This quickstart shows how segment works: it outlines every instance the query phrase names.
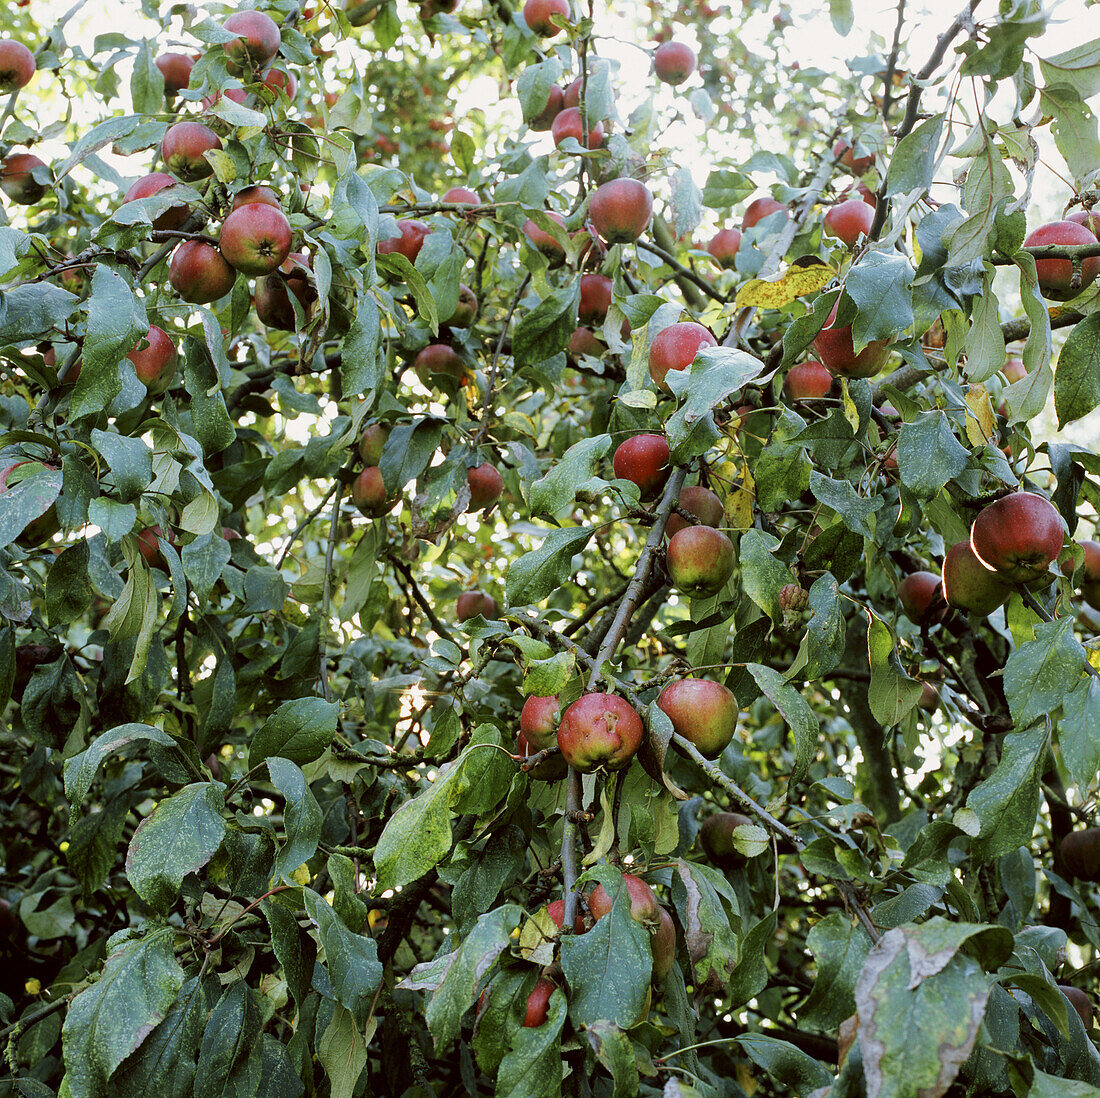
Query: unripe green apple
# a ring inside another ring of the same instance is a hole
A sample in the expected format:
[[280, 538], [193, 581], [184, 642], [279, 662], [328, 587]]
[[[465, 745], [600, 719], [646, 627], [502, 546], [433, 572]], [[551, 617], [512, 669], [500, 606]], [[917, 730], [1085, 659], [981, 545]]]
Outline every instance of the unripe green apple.
[[662, 691], [657, 700], [658, 707], [669, 717], [675, 732], [688, 740], [706, 757], [712, 759], [719, 757], [732, 740], [736, 730], [739, 710], [735, 695], [723, 684], [706, 679], [688, 678], [669, 683]]
[[667, 550], [667, 566], [670, 577], [677, 588], [692, 599], [713, 596], [719, 592], [732, 574], [736, 563], [734, 546], [728, 537], [722, 532], [707, 526], [690, 526], [676, 533], [669, 542]]
[[582, 696], [565, 710], [557, 732], [557, 742], [567, 763], [581, 773], [590, 773], [602, 767], [614, 771], [627, 767], [641, 745], [644, 729], [640, 716], [626, 700], [618, 696], [605, 693], [591, 693]]

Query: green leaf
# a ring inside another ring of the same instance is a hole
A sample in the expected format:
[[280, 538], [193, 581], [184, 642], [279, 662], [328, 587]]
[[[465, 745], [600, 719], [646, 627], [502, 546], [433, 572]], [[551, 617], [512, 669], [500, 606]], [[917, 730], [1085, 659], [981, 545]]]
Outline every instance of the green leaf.
[[1034, 640], [1023, 643], [1010, 654], [1004, 670], [1005, 693], [1012, 716], [1018, 728], [1024, 728], [1056, 711], [1066, 694], [1074, 689], [1084, 673], [1085, 650], [1073, 633], [1074, 618], [1068, 616], [1057, 621], [1036, 625]]
[[619, 1027], [607, 1021], [598, 1021], [584, 1029], [584, 1036], [597, 1059], [613, 1078], [612, 1098], [631, 1098], [639, 1094], [639, 1070], [631, 1038]]
[[776, 911], [770, 911], [753, 925], [744, 938], [742, 946], [742, 961], [731, 978], [727, 993], [732, 1007], [739, 1006], [754, 998], [767, 986], [769, 979], [766, 963], [766, 948], [774, 941], [778, 919]]
[[62, 1032], [67, 1087], [71, 1098], [108, 1098], [113, 1093], [108, 1083], [113, 1073], [131, 1053], [138, 1049], [158, 1024], [164, 1020], [184, 981], [184, 973], [173, 953], [174, 930], [161, 927], [135, 939], [135, 931], [127, 930], [114, 937], [100, 979], [70, 1001]]
[[787, 676], [792, 681], [797, 675], [811, 682], [829, 673], [840, 663], [846, 645], [846, 621], [843, 613], [837, 581], [832, 574], [826, 573], [813, 582], [809, 592], [809, 607], [811, 615], [802, 639], [798, 655]]
[[91, 603], [94, 595], [88, 569], [90, 551], [86, 540], [80, 540], [63, 550], [55, 559], [48, 572], [45, 587], [46, 610], [48, 622], [55, 627], [78, 620]]
[[1082, 794], [1092, 787], [1100, 770], [1100, 678], [1087, 674], [1062, 700], [1063, 715], [1058, 727], [1059, 739], [1063, 761]]
[[524, 122], [529, 123], [540, 115], [548, 106], [552, 88], [556, 86], [562, 74], [562, 64], [556, 57], [552, 56], [547, 60], [536, 64], [528, 64], [519, 75], [516, 84], [516, 90], [520, 105]]
[[820, 730], [818, 718], [798, 690], [783, 679], [781, 673], [769, 667], [753, 663], [747, 667], [759, 687], [780, 713], [791, 729], [795, 745], [795, 763], [788, 782], [793, 785], [798, 782], [806, 772], [815, 753]]
[[66, 856], [69, 867], [80, 879], [83, 897], [87, 900], [105, 881], [111, 869], [116, 864], [118, 847], [129, 808], [128, 800], [119, 798], [106, 803], [101, 810], [93, 812], [77, 820], [71, 831]]
[[833, 1081], [833, 1074], [826, 1066], [788, 1042], [760, 1033], [738, 1035], [736, 1041], [754, 1063], [767, 1072], [781, 1085], [806, 1098], [829, 1087]]
[[896, 253], [869, 251], [849, 272], [845, 284], [845, 290], [855, 303], [858, 310], [852, 325], [853, 344], [857, 354], [869, 341], [890, 338], [905, 330], [913, 323], [911, 285], [914, 273], [907, 259]]
[[135, 831], [127, 853], [126, 870], [131, 886], [148, 904], [160, 911], [166, 911], [178, 900], [183, 877], [204, 867], [220, 845], [226, 829], [222, 788], [213, 783], [193, 783], [159, 803]]
[[420, 794], [402, 804], [388, 820], [376, 846], [374, 859], [379, 887], [383, 889], [401, 887], [419, 878], [436, 866], [450, 851], [452, 840], [449, 810], [451, 791], [449, 786], [456, 770], [452, 768], [439, 774]]
[[866, 932], [839, 913], [833, 913], [820, 920], [810, 929], [806, 942], [807, 947], [815, 956], [817, 972], [813, 988], [798, 1013], [799, 1024], [813, 1029], [832, 1030], [855, 1012], [855, 985], [871, 944]]
[[1060, 430], [1068, 423], [1084, 417], [1100, 405], [1100, 314], [1092, 313], [1076, 324], [1066, 339], [1059, 356], [1054, 382], [1055, 404]]
[[62, 488], [62, 471], [51, 469], [41, 469], [5, 490], [0, 497], [0, 548], [4, 548], [18, 538], [30, 523], [45, 514], [54, 503]]
[[729, 904], [730, 911], [722, 901], [727, 889], [719, 891], [716, 871], [681, 858], [676, 860], [672, 885], [673, 899], [681, 918], [685, 942], [692, 969], [688, 982], [705, 991], [723, 990], [744, 960], [740, 935], [741, 921], [736, 902]]
[[323, 818], [321, 810], [299, 767], [283, 757], [270, 757], [265, 760], [273, 785], [285, 800], [284, 825], [286, 844], [279, 850], [275, 863], [275, 874], [285, 879], [316, 853], [321, 834]]
[[230, 984], [212, 1011], [205, 1025], [196, 1074], [194, 1098], [224, 1098], [228, 1095], [256, 1095], [262, 1075], [262, 1062], [260, 1044], [261, 1024], [260, 1013], [252, 992], [242, 978]]
[[438, 448], [444, 424], [442, 420], [426, 417], [409, 424], [401, 424], [391, 429], [379, 466], [387, 492], [394, 495], [416, 478], [427, 468]]
[[904, 485], [920, 499], [931, 499], [951, 479], [960, 475], [968, 466], [969, 454], [955, 436], [945, 413], [937, 410], [921, 413], [913, 421], [902, 425], [897, 446], [897, 458], [900, 477]]
[[350, 1011], [358, 1026], [363, 1027], [366, 1023], [372, 1001], [380, 986], [383, 974], [383, 968], [377, 957], [377, 947], [373, 938], [352, 932], [344, 924], [330, 905], [317, 893], [308, 888], [302, 893], [307, 914], [318, 930], [318, 941], [324, 952], [324, 959], [336, 999]]
[[184, 386], [190, 397], [190, 412], [195, 435], [207, 456], [220, 452], [232, 444], [236, 437], [236, 431], [227, 411], [219, 377], [205, 343], [189, 336], [184, 341], [183, 351], [184, 367]]
[[200, 535], [182, 548], [180, 554], [183, 571], [199, 603], [205, 603], [209, 597], [214, 586], [220, 578], [231, 557], [231, 549], [228, 541], [218, 534], [208, 532]]
[[829, 0], [829, 12], [833, 28], [838, 35], [845, 37], [851, 30], [854, 24], [854, 14], [852, 0]]
[[776, 538], [753, 528], [742, 535], [738, 548], [738, 559], [744, 591], [772, 620], [783, 620], [783, 611], [779, 601], [779, 592], [785, 586], [792, 583], [793, 578], [789, 569], [773, 555], [779, 544]]
[[869, 500], [861, 496], [849, 481], [830, 478], [814, 470], [810, 476], [810, 490], [819, 501], [837, 512], [848, 528], [858, 535], [874, 540], [876, 526], [873, 518], [884, 502], [881, 495]]
[[868, 612], [868, 651], [871, 679], [867, 697], [871, 712], [875, 719], [887, 729], [896, 726], [920, 700], [923, 686], [905, 672], [896, 650], [892, 630], [879, 618]]
[[552, 515], [575, 501], [577, 490], [593, 478], [597, 463], [601, 461], [610, 449], [612, 441], [610, 435], [602, 434], [595, 437], [584, 439], [571, 446], [551, 467], [545, 475], [531, 484], [529, 491], [529, 502], [532, 515]]
[[944, 122], [944, 114], [936, 114], [923, 121], [901, 140], [891, 156], [888, 167], [886, 196], [890, 196], [918, 191], [924, 192], [931, 186]]
[[1073, 88], [1063, 85], [1040, 88], [1040, 110], [1051, 117], [1050, 129], [1054, 137], [1056, 146], [1069, 168], [1072, 176], [1079, 179], [1094, 171], [1096, 165], [1100, 160], [1100, 143], [1097, 132], [1097, 120], [1087, 104]]
[[285, 701], [253, 736], [249, 749], [249, 769], [254, 768], [274, 755], [300, 765], [309, 763], [320, 757], [336, 735], [340, 704], [313, 697]]
[[134, 500], [152, 482], [152, 451], [142, 438], [130, 438], [115, 431], [106, 432], [96, 428], [91, 431], [91, 441], [111, 468], [116, 492], [122, 501]]
[[509, 606], [516, 607], [540, 601], [562, 586], [573, 574], [572, 557], [581, 551], [591, 538], [593, 531], [590, 526], [559, 528], [550, 532], [539, 547], [512, 561], [508, 569], [506, 579], [506, 598]]
[[331, 1098], [353, 1098], [356, 1085], [367, 1060], [367, 1043], [352, 1015], [342, 1004], [337, 1002], [330, 1021], [318, 1043], [317, 1056], [331, 1084]]
[[66, 760], [64, 768], [64, 783], [66, 797], [74, 807], [80, 805], [86, 797], [100, 765], [108, 756], [136, 741], [147, 740], [166, 748], [176, 748], [176, 742], [165, 732], [152, 726], [136, 723], [118, 726], [98, 736], [86, 750]]
[[526, 366], [545, 361], [566, 348], [576, 327], [580, 285], [579, 277], [555, 290], [546, 297], [517, 324], [513, 337], [512, 353], [517, 366]]

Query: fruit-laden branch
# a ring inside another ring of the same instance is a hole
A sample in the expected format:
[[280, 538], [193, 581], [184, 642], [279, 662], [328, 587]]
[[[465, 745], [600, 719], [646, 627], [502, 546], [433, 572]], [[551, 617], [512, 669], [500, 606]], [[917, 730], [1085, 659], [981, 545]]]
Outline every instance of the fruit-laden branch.
[[[1100, 239], [1094, 243], [1082, 244], [1061, 244], [1022, 246], [1019, 251], [1030, 255], [1035, 259], [1062, 259], [1066, 260], [1083, 259], [1100, 255]], [[993, 256], [991, 261], [993, 265], [1010, 266], [1016, 262], [1013, 256], [998, 251]]]
[[726, 297], [716, 292], [713, 287], [693, 271], [679, 263], [671, 253], [656, 243], [650, 243], [640, 240], [636, 243], [638, 247], [657, 256], [676, 273], [678, 283], [682, 277], [708, 296], [721, 303], [726, 303]]
[[[942, 61], [948, 47], [961, 30], [973, 26], [972, 15], [981, 0], [969, 0], [966, 8], [957, 15], [954, 21], [939, 37], [928, 61], [916, 76], [912, 78], [904, 118], [894, 135], [896, 149], [898, 143], [911, 132], [918, 118], [920, 101], [925, 85]], [[876, 194], [875, 215], [867, 237], [871, 241], [877, 240], [885, 224], [887, 211], [886, 193], [887, 177], [884, 173]]]
[[885, 75], [885, 84], [883, 97], [882, 116], [885, 125], [889, 127], [889, 117], [893, 102], [893, 82], [897, 67], [897, 63], [899, 54], [901, 33], [904, 22], [906, 0], [898, 0], [897, 16], [892, 44]]

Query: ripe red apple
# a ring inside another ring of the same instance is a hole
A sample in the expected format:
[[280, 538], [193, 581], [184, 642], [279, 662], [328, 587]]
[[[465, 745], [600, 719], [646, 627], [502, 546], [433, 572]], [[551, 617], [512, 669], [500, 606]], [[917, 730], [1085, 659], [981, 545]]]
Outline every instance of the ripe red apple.
[[491, 463], [485, 462], [468, 469], [467, 482], [470, 489], [470, 511], [481, 510], [497, 502], [503, 493], [504, 483], [502, 475]]
[[276, 272], [257, 279], [253, 298], [258, 319], [267, 327], [287, 331], [295, 330], [295, 318], [290, 296], [292, 292], [308, 315], [311, 306], [317, 299], [316, 289], [308, 279], [309, 259], [304, 253], [291, 253]]
[[282, 205], [279, 197], [273, 189], [265, 185], [252, 185], [242, 188], [233, 198], [230, 212], [234, 212], [244, 206], [255, 204], [264, 204], [282, 210]]
[[[554, 237], [544, 230], [532, 219], [527, 219], [523, 226], [523, 233], [535, 248], [550, 260], [551, 266], [557, 266], [564, 262], [565, 256], [565, 250]], [[564, 218], [559, 214], [549, 211], [546, 216], [564, 228]]]
[[859, 238], [869, 233], [874, 219], [874, 210], [860, 198], [853, 198], [834, 205], [826, 212], [823, 223], [826, 234], [837, 238], [850, 247], [854, 247]]
[[465, 384], [467, 370], [465, 362], [455, 350], [446, 344], [432, 344], [420, 351], [414, 359], [413, 367], [418, 377], [428, 389], [435, 383], [431, 380], [434, 374], [452, 378], [460, 384]]
[[722, 267], [726, 269], [733, 269], [735, 265], [735, 258], [739, 249], [742, 236], [742, 232], [734, 228], [726, 228], [718, 231], [707, 244], [706, 250], [718, 263]]
[[486, 619], [492, 619], [497, 613], [497, 605], [495, 599], [481, 591], [476, 589], [462, 592], [456, 601], [456, 618], [458, 622], [463, 622], [479, 615]]
[[[623, 884], [627, 890], [630, 906], [630, 915], [635, 921], [648, 925], [654, 925], [659, 918], [658, 914], [660, 906], [656, 895], [648, 884], [635, 875], [623, 873]], [[613, 899], [602, 884], [597, 884], [587, 898], [587, 904], [592, 915], [597, 921], [610, 913], [613, 907]]]
[[592, 273], [583, 275], [580, 281], [580, 295], [578, 317], [582, 325], [597, 325], [602, 324], [612, 303], [613, 283], [611, 279], [601, 274]]
[[1089, 210], [1080, 209], [1066, 216], [1065, 220], [1082, 225], [1091, 231], [1095, 236], [1100, 237], [1100, 212]]
[[1008, 583], [1029, 583], [1042, 577], [1061, 551], [1064, 538], [1064, 524], [1056, 508], [1044, 497], [1029, 492], [1016, 492], [988, 505], [979, 513], [971, 527], [970, 544], [975, 555], [982, 564]]
[[[1080, 267], [1080, 286], [1072, 288], [1073, 263], [1068, 259], [1036, 259], [1036, 270], [1040, 293], [1048, 299], [1062, 301], [1075, 297], [1095, 281], [1100, 274], [1100, 255], [1082, 259]], [[1040, 226], [1024, 239], [1024, 248], [1051, 245], [1095, 245], [1098, 239], [1086, 226], [1072, 221], [1057, 221]]]
[[243, 11], [231, 15], [223, 24], [224, 29], [239, 36], [236, 40], [224, 43], [223, 47], [229, 71], [239, 75], [244, 69], [263, 70], [273, 59], [281, 46], [281, 33], [277, 24], [265, 13], [254, 11]]
[[36, 71], [36, 63], [34, 55], [23, 43], [10, 39], [0, 40], [0, 94], [6, 95], [25, 87]]
[[939, 693], [935, 686], [928, 682], [922, 682], [922, 692], [917, 704], [920, 709], [930, 714], [934, 713], [938, 710], [940, 703], [940, 698]]
[[627, 438], [617, 448], [613, 456], [613, 469], [616, 478], [629, 480], [638, 486], [642, 500], [650, 500], [659, 495], [670, 475], [670, 448], [666, 437], [660, 434], [644, 433]]
[[867, 378], [879, 373], [890, 354], [890, 340], [870, 341], [857, 355], [854, 350], [851, 326], [834, 327], [839, 301], [831, 310], [824, 327], [815, 339], [813, 345], [823, 364], [832, 374], [853, 378]]
[[199, 304], [212, 302], [218, 300], [231, 290], [236, 278], [236, 272], [226, 261], [217, 247], [202, 241], [184, 241], [174, 250], [169, 269], [169, 282], [184, 301]]
[[903, 612], [914, 624], [921, 625], [929, 616], [929, 609], [940, 589], [941, 583], [940, 577], [931, 572], [922, 570], [907, 575], [899, 584], [898, 595]]
[[1084, 553], [1083, 567], [1084, 571], [1084, 577], [1081, 588], [1081, 595], [1085, 602], [1095, 610], [1100, 611], [1100, 543], [1089, 540], [1078, 542]]
[[358, 453], [364, 464], [368, 466], [379, 466], [384, 447], [390, 433], [390, 429], [381, 423], [375, 422], [365, 426], [360, 437], [358, 445]]
[[719, 757], [732, 740], [736, 730], [739, 709], [735, 695], [723, 684], [705, 679], [689, 678], [670, 682], [658, 696], [657, 705], [670, 718], [675, 732], [689, 740], [705, 757], [712, 759]]
[[746, 209], [742, 223], [742, 229], [746, 230], [754, 226], [765, 218], [782, 210], [788, 218], [789, 212], [786, 206], [770, 196], [763, 196], [754, 200]]
[[476, 192], [468, 188], [460, 186], [456, 186], [451, 188], [443, 194], [441, 201], [447, 203], [452, 203], [473, 206], [479, 206], [481, 202], [480, 198]]
[[393, 510], [394, 500], [388, 497], [380, 469], [376, 466], [368, 466], [361, 471], [353, 482], [351, 490], [351, 499], [360, 512], [368, 517], [380, 517]]
[[861, 180], [858, 180], [846, 187], [839, 197], [840, 201], [845, 201], [849, 199], [857, 197], [866, 203], [874, 210], [877, 206], [877, 198], [874, 192]]
[[557, 984], [547, 976], [542, 975], [537, 980], [526, 1002], [523, 1026], [529, 1028], [537, 1028], [544, 1024], [548, 1016], [549, 1000], [554, 991], [558, 989]]
[[241, 105], [246, 105], [252, 97], [242, 88], [227, 88], [202, 98], [201, 105], [204, 110], [208, 110], [217, 105], [223, 96], [231, 102]]
[[1012, 383], [1021, 380], [1027, 376], [1027, 371], [1021, 359], [1015, 358], [1008, 358], [1005, 364], [1002, 368], [1002, 372], [1009, 383]]
[[735, 847], [733, 839], [735, 829], [740, 826], [750, 825], [754, 822], [743, 814], [732, 812], [718, 812], [706, 818], [702, 823], [698, 836], [699, 843], [707, 857], [715, 867], [727, 872], [744, 866], [748, 859]]
[[658, 927], [652, 934], [650, 943], [653, 956], [652, 981], [656, 984], [661, 985], [667, 976], [675, 960], [676, 946], [676, 936], [675, 925], [670, 915], [664, 907], [658, 907]]
[[415, 262], [423, 244], [424, 240], [431, 230], [429, 225], [417, 219], [402, 219], [397, 222], [397, 228], [400, 235], [381, 241], [378, 245], [378, 253], [384, 255], [394, 253], [399, 253], [405, 256], [411, 264]]
[[651, 222], [653, 207], [653, 196], [647, 187], [636, 179], [628, 178], [619, 178], [603, 184], [596, 189], [590, 199], [588, 215], [593, 227], [608, 244], [635, 242]]
[[[124, 203], [146, 198], [158, 193], [166, 187], [177, 184], [177, 180], [165, 172], [153, 172], [139, 179], [127, 190], [123, 198]], [[152, 225], [155, 230], [179, 230], [191, 214], [191, 208], [186, 202], [168, 209], [153, 220]]]
[[1013, 588], [987, 569], [975, 555], [968, 540], [957, 544], [947, 553], [943, 567], [941, 584], [944, 597], [948, 604], [958, 609], [985, 616], [991, 613], [1005, 602], [1012, 593]]
[[827, 395], [833, 383], [833, 375], [819, 362], [813, 360], [791, 367], [783, 383], [783, 392], [791, 399], [821, 398]]
[[569, 0], [526, 0], [523, 7], [523, 18], [527, 26], [535, 35], [545, 38], [552, 38], [558, 35], [562, 28], [551, 21], [551, 16], [557, 14], [568, 20], [571, 15]]
[[680, 530], [670, 539], [667, 549], [667, 568], [674, 585], [691, 598], [709, 597], [718, 593], [732, 574], [735, 564], [735, 552], [733, 544], [725, 534], [711, 527], [699, 525]]
[[1092, 1028], [1095, 1018], [1095, 1013], [1093, 1003], [1089, 995], [1081, 989], [1068, 985], [1058, 984], [1058, 988], [1068, 1001], [1070, 1005], [1079, 1016], [1086, 1031]]
[[654, 71], [659, 80], [670, 85], [679, 85], [686, 81], [696, 69], [697, 60], [694, 51], [684, 43], [672, 40], [660, 43], [654, 54]]
[[7, 157], [0, 166], [0, 187], [12, 202], [19, 205], [31, 205], [39, 201], [46, 193], [47, 187], [34, 179], [31, 173], [36, 169], [45, 167], [44, 161], [31, 154], [17, 153]]
[[289, 256], [292, 240], [292, 230], [289, 222], [282, 210], [265, 203], [257, 202], [242, 206], [231, 212], [222, 225], [219, 241], [222, 254], [232, 267], [248, 275], [257, 276], [269, 274], [278, 268]]
[[166, 331], [157, 326], [151, 325], [144, 341], [128, 353], [127, 358], [133, 363], [137, 377], [144, 384], [151, 395], [159, 395], [168, 389], [176, 373], [177, 355], [175, 346]]
[[222, 142], [212, 129], [201, 123], [190, 121], [175, 123], [167, 130], [162, 141], [161, 152], [162, 158], [171, 173], [182, 180], [189, 182], [204, 178], [212, 174], [213, 168], [203, 154], [210, 151], [222, 149]]
[[557, 695], [548, 696], [530, 695], [525, 701], [520, 714], [520, 732], [535, 751], [546, 749], [556, 744], [559, 704]]
[[[526, 772], [534, 779], [547, 782], [561, 781], [568, 774], [568, 764], [559, 752], [544, 760]], [[521, 759], [526, 760], [539, 753], [540, 748], [530, 743], [522, 731], [517, 734], [517, 748], [516, 753]]]
[[589, 693], [582, 696], [564, 711], [557, 732], [557, 742], [567, 763], [581, 773], [589, 773], [603, 767], [613, 772], [627, 767], [640, 747], [644, 732], [641, 717], [626, 700], [616, 695], [604, 693]]
[[[704, 487], [695, 485], [682, 488], [678, 498], [679, 506], [694, 516], [700, 524], [717, 528], [724, 518], [724, 506], [721, 499], [712, 491]], [[670, 515], [666, 528], [666, 534], [670, 538], [678, 532], [692, 524], [674, 512]]]
[[293, 100], [296, 94], [298, 85], [295, 75], [278, 66], [273, 66], [264, 73], [262, 79], [263, 84], [273, 93], [277, 95], [281, 92], [285, 93], [288, 99]]
[[717, 346], [717, 342], [709, 330], [696, 322], [682, 321], [673, 324], [659, 332], [652, 342], [649, 353], [648, 362], [650, 375], [659, 388], [666, 389], [665, 379], [669, 370], [685, 370], [690, 366], [702, 348]]
[[195, 61], [191, 56], [176, 52], [165, 52], [155, 57], [155, 64], [160, 71], [164, 79], [166, 95], [172, 96], [189, 86], [190, 77]]
[[1074, 878], [1084, 881], [1100, 881], [1100, 829], [1090, 827], [1069, 833], [1060, 843], [1060, 853], [1067, 869]]
[[586, 355], [599, 358], [607, 350], [607, 346], [596, 334], [591, 328], [580, 326], [575, 329], [566, 348], [571, 356], [578, 357]]
[[160, 546], [163, 539], [175, 547], [176, 542], [172, 534], [166, 536], [159, 525], [143, 528], [137, 535], [138, 551], [149, 566], [167, 572], [169, 569], [166, 561], [161, 552]]
[[853, 174], [859, 176], [865, 174], [874, 163], [876, 158], [874, 153], [863, 156], [857, 156], [851, 142], [842, 138], [834, 145], [833, 154], [841, 166], [845, 168]]
[[589, 121], [587, 137], [587, 142], [583, 141], [584, 130], [579, 108], [572, 107], [561, 110], [553, 120], [551, 131], [555, 146], [559, 147], [568, 138], [572, 138], [583, 147], [590, 149], [598, 148], [602, 144], [604, 133], [602, 123]]
[[552, 85], [549, 90], [549, 94], [546, 106], [529, 121], [528, 125], [532, 130], [543, 132], [550, 130], [553, 122], [559, 112], [564, 108], [564, 94], [560, 86]]
[[[551, 919], [560, 931], [564, 923], [564, 908], [565, 904], [564, 899], [558, 899], [547, 904], [546, 910]], [[579, 934], [584, 932], [584, 924], [579, 909], [575, 917], [575, 932]]]
[[564, 89], [563, 102], [563, 107], [579, 107], [581, 94], [583, 86], [583, 77], [577, 77]]
[[478, 308], [478, 302], [476, 296], [470, 287], [462, 283], [459, 288], [458, 301], [454, 311], [444, 323], [451, 327], [469, 329], [476, 319]]

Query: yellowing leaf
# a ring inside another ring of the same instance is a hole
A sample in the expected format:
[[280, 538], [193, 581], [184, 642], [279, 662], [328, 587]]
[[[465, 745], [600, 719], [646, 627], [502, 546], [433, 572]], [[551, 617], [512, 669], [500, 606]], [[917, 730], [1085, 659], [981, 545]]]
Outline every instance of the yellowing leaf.
[[967, 387], [965, 400], [967, 412], [965, 424], [967, 436], [972, 446], [980, 446], [996, 441], [997, 436], [994, 412], [987, 389], [982, 384], [972, 384]]
[[753, 524], [753, 511], [755, 500], [755, 481], [747, 465], [740, 471], [740, 483], [734, 486], [725, 500], [725, 517], [730, 526], [737, 530], [742, 531], [750, 529]]
[[858, 429], [859, 425], [859, 414], [856, 406], [849, 393], [848, 378], [841, 377], [841, 385], [844, 417], [855, 433]]
[[742, 286], [736, 297], [736, 306], [752, 306], [770, 309], [778, 309], [786, 306], [799, 297], [817, 293], [835, 277], [835, 270], [811, 256], [797, 261], [773, 280], [753, 279]]

